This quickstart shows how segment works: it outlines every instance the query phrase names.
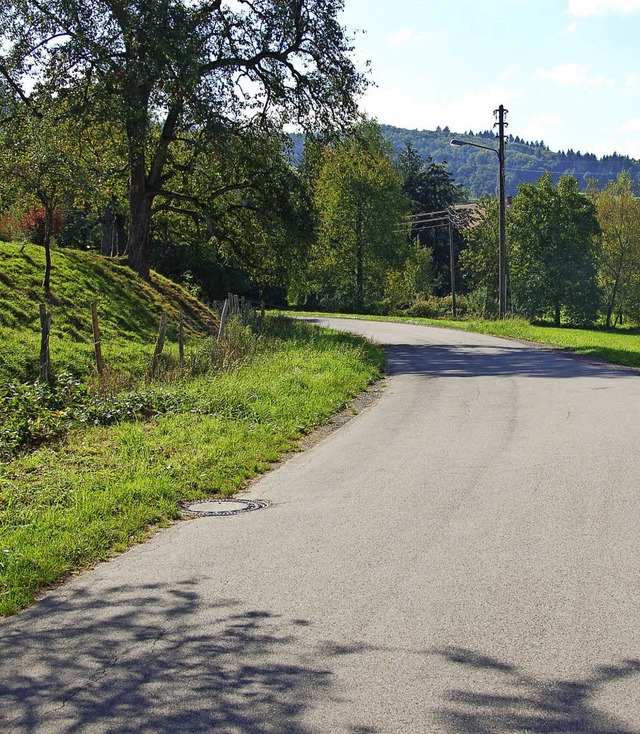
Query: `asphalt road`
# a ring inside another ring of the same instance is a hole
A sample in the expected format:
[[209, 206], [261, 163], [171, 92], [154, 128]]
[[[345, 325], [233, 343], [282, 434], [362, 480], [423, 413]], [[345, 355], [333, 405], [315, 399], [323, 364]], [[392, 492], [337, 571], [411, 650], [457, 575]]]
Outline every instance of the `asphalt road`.
[[60, 587], [26, 612], [0, 624], [0, 730], [8, 732], [220, 732], [238, 734], [400, 733], [491, 734], [515, 733], [628, 734], [640, 732], [640, 375], [571, 356], [483, 336], [417, 326], [344, 321], [339, 324], [388, 345], [390, 378], [382, 399], [309, 451], [300, 454], [253, 486], [249, 496], [270, 501], [269, 508], [226, 518], [205, 517], [179, 523], [118, 558]]

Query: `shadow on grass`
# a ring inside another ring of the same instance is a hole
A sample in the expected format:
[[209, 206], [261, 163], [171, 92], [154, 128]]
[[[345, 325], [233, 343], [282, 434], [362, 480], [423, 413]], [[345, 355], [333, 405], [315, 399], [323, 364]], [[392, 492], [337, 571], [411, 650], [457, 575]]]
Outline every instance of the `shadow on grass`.
[[451, 647], [436, 652], [448, 662], [490, 677], [495, 692], [479, 692], [470, 690], [452, 689], [445, 693], [445, 704], [438, 712], [438, 717], [446, 732], [453, 734], [505, 734], [525, 732], [532, 734], [633, 734], [637, 730], [632, 730], [596, 708], [595, 697], [608, 685], [640, 674], [640, 660], [634, 659], [625, 660], [617, 665], [596, 667], [590, 675], [581, 679], [538, 680], [522, 672], [517, 667], [467, 649]]
[[77, 590], [61, 601], [54, 594], [27, 612], [3, 624], [0, 642], [0, 729], [15, 732], [60, 731], [143, 732], [250, 732], [306, 734], [300, 717], [318, 695], [330, 686], [330, 673], [309, 655], [296, 654], [292, 648], [298, 628], [309, 624], [304, 620], [288, 620], [263, 610], [246, 609], [234, 600], [205, 601], [197, 594], [195, 580], [170, 587], [161, 584], [109, 588], [98, 596], [86, 590]]

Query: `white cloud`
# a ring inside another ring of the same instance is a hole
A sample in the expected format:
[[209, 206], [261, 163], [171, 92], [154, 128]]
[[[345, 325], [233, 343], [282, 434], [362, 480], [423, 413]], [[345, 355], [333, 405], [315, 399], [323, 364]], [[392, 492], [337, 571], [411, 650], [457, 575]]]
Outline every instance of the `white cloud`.
[[480, 131], [491, 129], [494, 122], [493, 112], [502, 103], [508, 109], [517, 109], [516, 101], [524, 96], [521, 90], [503, 86], [496, 86], [464, 95], [450, 102], [438, 102], [421, 94], [391, 89], [374, 88], [367, 91], [361, 102], [361, 109], [377, 119], [382, 123], [410, 129], [433, 129], [448, 126], [452, 132], [461, 133], [468, 130]]
[[581, 18], [602, 16], [611, 13], [626, 15], [640, 11], [640, 0], [569, 0], [569, 11], [570, 15]]
[[498, 80], [504, 81], [511, 78], [520, 70], [520, 66], [518, 64], [514, 63], [507, 68], [498, 75]]
[[621, 130], [624, 132], [633, 132], [635, 133], [640, 132], [640, 118], [636, 118], [628, 121], [621, 126]]
[[568, 26], [566, 31], [567, 35], [574, 33], [577, 29], [579, 25], [579, 23], [574, 21]]
[[402, 28], [385, 37], [386, 40], [393, 45], [402, 45], [418, 43], [425, 41], [427, 38], [426, 34], [417, 33], [411, 29], [407, 28]]
[[548, 143], [548, 134], [562, 132], [563, 124], [562, 118], [557, 114], [550, 112], [541, 112], [527, 121], [518, 133], [521, 138], [530, 141], [544, 141]]
[[562, 63], [550, 69], [538, 69], [534, 75], [535, 79], [550, 81], [561, 86], [586, 86], [593, 87], [602, 85], [608, 83], [604, 76], [600, 74], [593, 76], [589, 75], [590, 69], [590, 65], [583, 65], [575, 63]]

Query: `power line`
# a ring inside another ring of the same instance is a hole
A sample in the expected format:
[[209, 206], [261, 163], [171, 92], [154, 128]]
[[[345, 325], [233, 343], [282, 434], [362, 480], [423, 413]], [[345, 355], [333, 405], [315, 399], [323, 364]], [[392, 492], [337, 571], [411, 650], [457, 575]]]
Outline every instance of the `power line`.
[[529, 168], [525, 169], [521, 168], [515, 168], [511, 166], [507, 166], [509, 172], [514, 171], [518, 172], [545, 173], [575, 175], [592, 175], [597, 177], [610, 176], [617, 176], [621, 172], [605, 172], [595, 173], [592, 171], [573, 171], [569, 169], [560, 170], [544, 169], [537, 169]]

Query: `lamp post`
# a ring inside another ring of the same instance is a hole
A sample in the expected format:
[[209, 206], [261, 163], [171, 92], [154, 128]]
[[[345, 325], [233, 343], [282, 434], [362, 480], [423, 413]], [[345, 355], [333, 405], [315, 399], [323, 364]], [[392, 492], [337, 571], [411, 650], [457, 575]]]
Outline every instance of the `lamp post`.
[[470, 146], [492, 151], [497, 154], [499, 163], [499, 318], [504, 319], [506, 311], [506, 251], [505, 238], [506, 225], [505, 161], [505, 138], [504, 131], [505, 125], [504, 116], [507, 111], [501, 104], [499, 109], [495, 111], [498, 115], [499, 139], [499, 147], [496, 148], [458, 139], [452, 139], [449, 143], [453, 146]]

